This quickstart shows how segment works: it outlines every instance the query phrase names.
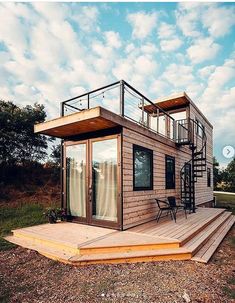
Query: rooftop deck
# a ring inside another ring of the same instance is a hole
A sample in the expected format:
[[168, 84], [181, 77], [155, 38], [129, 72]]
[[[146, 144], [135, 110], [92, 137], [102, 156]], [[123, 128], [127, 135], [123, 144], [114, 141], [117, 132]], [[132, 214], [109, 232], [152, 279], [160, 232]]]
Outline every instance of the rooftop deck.
[[7, 240], [27, 248], [35, 250], [48, 257], [66, 263], [76, 265], [80, 265], [102, 263], [118, 263], [181, 259], [182, 260], [189, 260], [193, 258], [197, 261], [207, 262], [215, 250], [235, 221], [234, 217], [223, 209], [203, 208], [199, 208], [197, 212], [189, 215], [187, 219], [179, 212], [176, 223], [168, 218], [163, 218], [160, 222], [152, 221], [148, 223], [137, 226], [126, 231], [115, 231], [105, 228], [91, 226], [73, 223], [67, 223], [47, 224], [14, 230], [12, 236], [7, 237]]
[[[163, 102], [153, 102], [126, 82], [122, 80], [97, 89], [76, 97], [72, 98], [61, 103], [61, 114], [59, 118], [35, 125], [35, 133], [40, 133], [61, 138], [65, 138], [85, 133], [114, 127], [118, 125], [123, 125], [124, 120], [130, 121], [142, 127], [169, 139], [174, 142], [179, 139], [179, 132], [185, 130], [181, 123], [177, 123], [171, 115], [167, 112], [171, 107], [175, 108], [185, 106], [185, 107], [190, 103], [188, 96], [184, 93], [168, 99]], [[125, 118], [117, 123], [112, 121], [114, 116]], [[108, 117], [104, 118], [101, 112], [102, 110], [110, 113]]]

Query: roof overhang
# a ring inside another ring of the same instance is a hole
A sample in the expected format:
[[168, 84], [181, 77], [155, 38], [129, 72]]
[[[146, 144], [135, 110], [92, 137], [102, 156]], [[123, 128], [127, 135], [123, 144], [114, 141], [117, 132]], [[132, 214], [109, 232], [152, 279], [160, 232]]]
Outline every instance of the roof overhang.
[[[177, 109], [187, 107], [191, 101], [190, 99], [185, 92], [176, 94], [166, 97], [157, 100], [153, 103], [155, 104], [159, 107], [165, 111], [168, 111]], [[156, 107], [153, 105], [148, 105], [146, 106], [145, 107], [145, 111], [151, 114], [156, 112]]]
[[115, 122], [111, 119], [108, 120], [106, 110], [100, 107], [98, 107], [87, 110], [61, 117], [41, 123], [34, 125], [34, 132], [55, 137], [62, 138], [66, 138], [74, 136], [81, 134], [114, 127], [118, 126], [119, 124]]

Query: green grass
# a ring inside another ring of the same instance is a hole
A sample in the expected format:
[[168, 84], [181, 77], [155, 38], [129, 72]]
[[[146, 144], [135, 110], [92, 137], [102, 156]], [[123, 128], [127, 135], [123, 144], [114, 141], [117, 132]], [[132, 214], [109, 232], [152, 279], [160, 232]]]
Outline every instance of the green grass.
[[224, 194], [218, 193], [213, 194], [216, 196], [216, 207], [227, 208], [228, 210], [233, 212], [234, 215], [235, 213], [235, 195]]
[[235, 299], [235, 290], [233, 286], [225, 286], [221, 289], [223, 289], [223, 291], [229, 298], [234, 299]]
[[38, 204], [26, 204], [21, 207], [15, 208], [9, 206], [5, 206], [0, 208], [0, 250], [6, 250], [10, 249], [15, 246], [3, 239], [4, 236], [9, 235], [12, 229], [30, 226], [44, 223], [47, 221], [43, 214], [43, 206]]

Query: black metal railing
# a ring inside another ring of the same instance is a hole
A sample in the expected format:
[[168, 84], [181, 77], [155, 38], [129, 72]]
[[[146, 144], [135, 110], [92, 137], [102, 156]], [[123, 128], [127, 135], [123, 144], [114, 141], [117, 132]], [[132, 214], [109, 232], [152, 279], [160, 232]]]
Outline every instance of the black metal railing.
[[83, 94], [79, 96], [61, 102], [61, 116], [64, 116], [73, 113], [100, 106], [137, 123], [155, 132], [175, 141], [176, 136], [175, 127], [175, 122], [174, 118], [133, 87], [123, 80], [122, 80]]

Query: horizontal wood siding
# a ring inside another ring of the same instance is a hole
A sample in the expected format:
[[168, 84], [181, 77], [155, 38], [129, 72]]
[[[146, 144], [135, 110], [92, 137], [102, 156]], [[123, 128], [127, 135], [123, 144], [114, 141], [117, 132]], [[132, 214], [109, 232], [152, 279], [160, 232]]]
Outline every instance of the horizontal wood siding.
[[[126, 229], [144, 222], [150, 221], [156, 217], [157, 208], [155, 198], [163, 199], [168, 196], [175, 196], [180, 197], [180, 170], [184, 163], [191, 158], [191, 153], [188, 147], [184, 147], [178, 148], [166, 145], [161, 142], [157, 141], [158, 135], [156, 135], [156, 140], [144, 136], [132, 130], [123, 127], [123, 228]], [[133, 143], [153, 150], [153, 190], [137, 191], [133, 191]], [[165, 189], [165, 154], [175, 157], [176, 179], [176, 189]]]

